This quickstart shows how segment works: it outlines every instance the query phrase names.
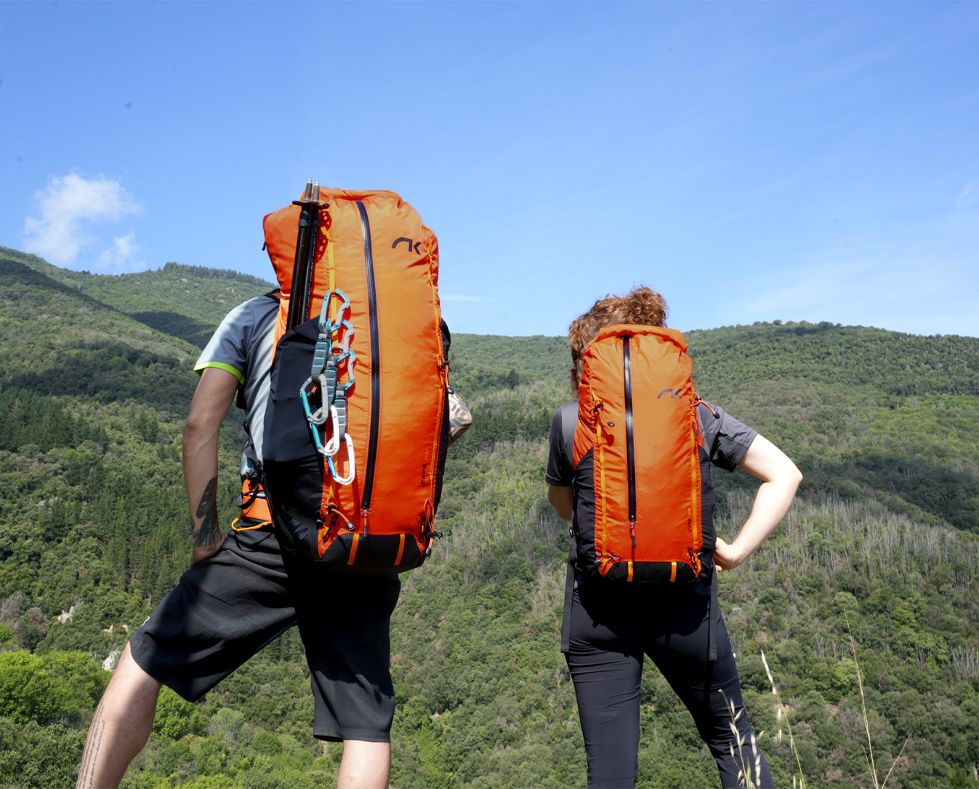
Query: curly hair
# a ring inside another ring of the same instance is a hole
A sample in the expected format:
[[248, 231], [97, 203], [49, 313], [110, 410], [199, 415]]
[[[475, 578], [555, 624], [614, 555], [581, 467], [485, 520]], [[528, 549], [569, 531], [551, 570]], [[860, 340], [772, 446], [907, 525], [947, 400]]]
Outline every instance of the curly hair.
[[603, 327], [614, 324], [639, 324], [657, 326], [665, 326], [668, 305], [662, 295], [646, 286], [639, 286], [624, 296], [609, 295], [595, 302], [590, 310], [572, 321], [569, 328], [569, 345], [573, 359], [576, 363], [586, 347], [597, 335]]

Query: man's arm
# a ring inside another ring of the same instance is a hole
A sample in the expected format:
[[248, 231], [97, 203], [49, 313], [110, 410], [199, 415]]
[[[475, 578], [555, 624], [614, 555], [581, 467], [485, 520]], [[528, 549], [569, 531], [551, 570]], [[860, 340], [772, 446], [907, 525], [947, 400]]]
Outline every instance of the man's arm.
[[223, 369], [207, 368], [203, 372], [193, 397], [183, 431], [183, 470], [192, 526], [191, 530], [193, 547], [191, 564], [195, 564], [215, 553], [222, 541], [222, 534], [219, 526], [216, 500], [218, 479], [218, 436], [220, 427], [232, 404], [238, 387], [238, 378]]
[[757, 492], [751, 513], [733, 542], [729, 544], [718, 536], [714, 554], [715, 562], [719, 570], [730, 570], [736, 568], [756, 550], [776, 527], [789, 509], [802, 478], [802, 474], [791, 460], [777, 447], [761, 435], [756, 435], [739, 465], [762, 482]]
[[571, 521], [573, 516], [573, 501], [572, 488], [569, 486], [561, 486], [548, 484], [548, 499], [559, 518], [565, 521]]

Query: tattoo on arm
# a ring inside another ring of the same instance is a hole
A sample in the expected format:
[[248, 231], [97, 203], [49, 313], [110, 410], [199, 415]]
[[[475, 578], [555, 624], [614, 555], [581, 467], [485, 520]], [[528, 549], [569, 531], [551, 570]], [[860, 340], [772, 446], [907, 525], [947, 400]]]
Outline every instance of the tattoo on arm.
[[207, 484], [199, 502], [195, 515], [195, 524], [192, 532], [194, 549], [212, 547], [218, 543], [221, 535], [219, 531], [216, 501], [217, 478], [212, 478]]
[[82, 762], [79, 772], [76, 789], [94, 789], [95, 772], [100, 753], [105, 726], [105, 722], [102, 716], [103, 701], [100, 701], [91, 721]]

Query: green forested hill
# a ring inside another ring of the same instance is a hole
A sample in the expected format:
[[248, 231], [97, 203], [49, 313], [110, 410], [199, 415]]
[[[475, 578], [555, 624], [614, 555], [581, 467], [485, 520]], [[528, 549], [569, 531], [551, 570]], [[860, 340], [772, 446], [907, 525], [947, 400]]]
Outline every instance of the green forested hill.
[[949, 336], [921, 337], [867, 328], [843, 327], [826, 323], [738, 327], [691, 333], [690, 341], [703, 397], [716, 399], [739, 417], [783, 442], [806, 469], [809, 489], [883, 501], [891, 510], [934, 524], [947, 523], [979, 535], [979, 437], [973, 428], [979, 421], [979, 339]]
[[119, 275], [98, 275], [58, 268], [35, 256], [0, 247], [0, 262], [6, 265], [19, 264], [31, 269], [52, 282], [69, 288], [171, 337], [177, 337], [197, 347], [203, 347], [221, 316], [242, 301], [270, 290], [274, 287], [273, 283], [231, 271], [169, 263], [157, 270]]
[[[974, 786], [979, 754], [979, 606], [975, 594], [979, 536], [979, 339], [917, 336], [827, 324], [766, 324], [692, 332], [689, 337], [700, 392], [784, 446], [806, 475], [803, 491], [782, 528], [747, 565], [721, 579], [723, 608], [737, 650], [750, 710], [780, 787], [791, 785], [795, 762], [759, 656], [765, 650], [785, 706], [809, 786], [873, 786], [864, 750], [868, 725], [881, 778], [892, 763], [891, 787]], [[0, 476], [0, 786], [68, 787], [97, 697], [108, 676], [100, 663], [121, 646], [186, 565], [189, 549], [179, 463], [181, 422], [196, 379], [190, 369], [197, 352], [228, 308], [270, 285], [241, 275], [169, 264], [161, 270], [117, 277], [68, 272], [13, 250], [0, 249]], [[424, 568], [406, 576], [392, 639], [397, 694], [394, 787], [584, 786], [584, 758], [569, 678], [558, 650], [566, 528], [549, 512], [544, 489], [545, 438], [554, 408], [569, 396], [567, 349], [562, 338], [507, 338], [454, 335], [451, 380], [473, 409], [475, 426], [451, 451], [439, 521], [445, 536]], [[299, 787], [324, 785], [334, 776], [339, 752], [310, 738], [311, 703], [299, 639], [290, 633], [195, 706], [164, 693], [152, 742], [126, 779], [133, 787]], [[641, 787], [713, 787], [717, 774], [684, 711], [650, 665], [644, 682]], [[723, 475], [719, 529], [731, 536], [750, 507], [752, 486], [743, 474]], [[231, 517], [239, 426], [231, 419], [224, 440], [226, 518]], [[864, 715], [847, 620], [864, 682]]]

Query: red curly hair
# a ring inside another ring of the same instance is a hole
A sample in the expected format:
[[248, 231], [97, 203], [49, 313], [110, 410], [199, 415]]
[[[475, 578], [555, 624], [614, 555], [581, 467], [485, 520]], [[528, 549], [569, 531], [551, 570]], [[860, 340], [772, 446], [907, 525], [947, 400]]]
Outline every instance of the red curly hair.
[[608, 295], [594, 303], [591, 309], [574, 320], [569, 327], [569, 345], [573, 361], [572, 370], [572, 385], [577, 388], [580, 358], [586, 347], [597, 335], [603, 327], [614, 324], [639, 324], [665, 327], [668, 306], [662, 295], [646, 286], [639, 286], [624, 296]]

